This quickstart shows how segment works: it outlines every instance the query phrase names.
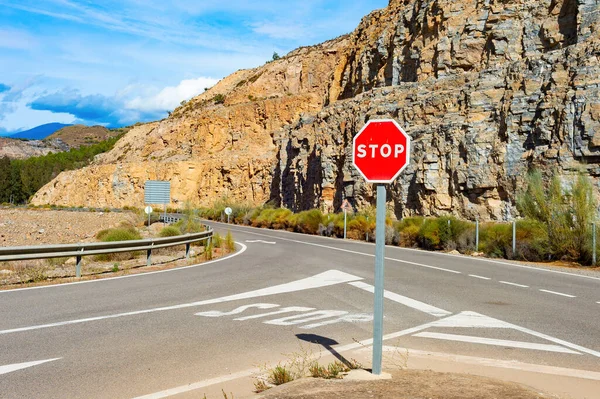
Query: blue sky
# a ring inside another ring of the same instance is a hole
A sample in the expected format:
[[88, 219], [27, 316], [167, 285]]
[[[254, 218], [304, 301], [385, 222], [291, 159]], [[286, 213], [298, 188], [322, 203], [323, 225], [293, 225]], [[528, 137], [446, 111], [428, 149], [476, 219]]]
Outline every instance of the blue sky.
[[22, 130], [50, 122], [101, 124], [113, 127], [162, 118], [182, 100], [193, 97], [225, 76], [239, 69], [256, 67], [269, 60], [275, 51], [282, 55], [300, 46], [315, 44], [352, 31], [363, 16], [373, 10], [387, 6], [388, 0], [343, 1], [295, 0], [228, 1], [206, 0], [109, 0], [95, 2], [87, 0], [0, 0], [0, 134]]

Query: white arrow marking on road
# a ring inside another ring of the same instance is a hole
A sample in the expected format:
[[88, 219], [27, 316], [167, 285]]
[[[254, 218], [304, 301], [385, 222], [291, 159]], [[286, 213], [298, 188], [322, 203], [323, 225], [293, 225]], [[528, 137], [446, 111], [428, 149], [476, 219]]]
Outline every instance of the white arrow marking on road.
[[239, 294], [214, 299], [163, 307], [154, 308], [95, 317], [58, 322], [54, 323], [9, 329], [0, 331], [0, 335], [41, 329], [89, 322], [151, 313], [181, 309], [200, 306], [254, 298], [272, 295], [301, 291], [316, 288], [320, 288], [362, 280], [362, 278], [336, 270], [330, 270], [314, 276], [284, 284]]
[[246, 240], [247, 243], [260, 243], [269, 244], [273, 245], [277, 243], [275, 242], [260, 240]]
[[62, 358], [55, 358], [53, 359], [49, 359], [45, 360], [28, 362], [8, 365], [2, 366], [0, 366], [0, 375], [5, 374], [16, 371], [43, 364], [44, 363], [55, 361], [60, 359]]
[[474, 343], [496, 346], [517, 348], [562, 353], [575, 354], [580, 355], [580, 353], [571, 350], [557, 345], [540, 344], [536, 343], [516, 341], [496, 339], [472, 336], [468, 336], [442, 333], [423, 332], [413, 335], [415, 337], [428, 338], [453, 341], [459, 342]]
[[[451, 312], [444, 310], [422, 302], [385, 290], [384, 293], [384, 297], [391, 300], [409, 307], [422, 312], [427, 313], [433, 316], [438, 317], [449, 316]], [[363, 282], [352, 282], [348, 284], [353, 286], [364, 290], [371, 293], [374, 293], [374, 286], [367, 284]]]

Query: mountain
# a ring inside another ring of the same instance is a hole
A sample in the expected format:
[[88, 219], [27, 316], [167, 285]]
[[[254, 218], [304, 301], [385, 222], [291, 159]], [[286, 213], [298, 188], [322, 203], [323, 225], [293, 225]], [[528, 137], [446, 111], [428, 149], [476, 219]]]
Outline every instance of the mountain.
[[79, 125], [69, 125], [58, 130], [44, 139], [45, 142], [50, 142], [55, 140], [59, 140], [70, 148], [78, 148], [84, 145], [91, 145], [108, 139], [116, 136], [122, 133], [123, 129], [110, 130], [102, 126], [88, 126], [77, 124]]
[[173, 207], [187, 200], [205, 206], [223, 198], [253, 204], [271, 203], [298, 210], [316, 207], [337, 212], [344, 197], [360, 208], [374, 203], [374, 185], [366, 184], [351, 162], [352, 138], [369, 119], [395, 118], [412, 138], [411, 164], [389, 188], [388, 207], [396, 216], [452, 214], [487, 219], [509, 219], [516, 214], [515, 197], [532, 165], [548, 174], [560, 174], [566, 185], [581, 170], [600, 182], [600, 29], [600, 2], [592, 0], [391, 0], [388, 7], [365, 16], [354, 32], [316, 46], [302, 48], [258, 68], [236, 72], [177, 109], [165, 120], [134, 128], [117, 143], [113, 150], [98, 157], [89, 168], [63, 173], [39, 191], [31, 201], [35, 204], [106, 206], [143, 206], [144, 180], [171, 180]]
[[52, 134], [58, 130], [71, 125], [67, 124], [57, 123], [50, 123], [41, 125], [28, 130], [12, 134], [6, 137], [16, 139], [42, 140]]

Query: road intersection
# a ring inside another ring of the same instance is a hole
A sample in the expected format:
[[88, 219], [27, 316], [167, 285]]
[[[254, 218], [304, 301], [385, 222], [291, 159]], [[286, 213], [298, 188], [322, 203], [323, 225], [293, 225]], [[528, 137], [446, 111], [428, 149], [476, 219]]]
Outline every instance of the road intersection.
[[[0, 386], [8, 398], [27, 397], [139, 397], [204, 380], [222, 381], [223, 375], [245, 375], [259, 363], [275, 362], [298, 347], [298, 337], [306, 335], [323, 337], [337, 343], [337, 352], [370, 344], [373, 300], [373, 245], [214, 223], [216, 230], [231, 231], [241, 250], [229, 258], [185, 269], [96, 282], [0, 293]], [[516, 361], [564, 369], [600, 384], [600, 279], [507, 263], [393, 248], [387, 248], [384, 338], [386, 344], [463, 356], [486, 357], [501, 362]]]

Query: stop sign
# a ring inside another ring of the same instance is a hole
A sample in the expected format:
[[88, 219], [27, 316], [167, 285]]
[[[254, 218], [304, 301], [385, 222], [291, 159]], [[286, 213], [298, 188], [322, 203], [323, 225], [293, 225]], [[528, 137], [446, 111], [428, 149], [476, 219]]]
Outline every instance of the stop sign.
[[405, 167], [408, 165], [410, 157], [410, 138], [398, 124], [393, 120], [370, 120], [353, 139], [353, 163], [356, 168], [362, 175], [368, 183], [390, 183], [394, 181]]

